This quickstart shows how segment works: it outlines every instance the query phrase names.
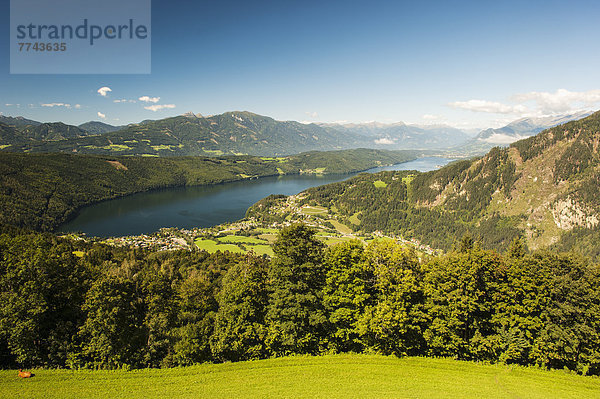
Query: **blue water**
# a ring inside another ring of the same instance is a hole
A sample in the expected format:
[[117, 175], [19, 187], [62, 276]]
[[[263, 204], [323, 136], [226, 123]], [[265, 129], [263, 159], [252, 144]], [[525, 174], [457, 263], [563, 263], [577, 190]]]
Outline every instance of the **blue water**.
[[[344, 180], [357, 174], [341, 174], [337, 175], [295, 175], [263, 178], [201, 187], [181, 187], [136, 194], [95, 204], [82, 209], [77, 217], [59, 228], [62, 232], [83, 232], [88, 235], [102, 237], [147, 234], [158, 230], [163, 227], [191, 228], [196, 227], [208, 227], [241, 219], [248, 208], [259, 200], [271, 194], [293, 195], [312, 187]], [[408, 170], [431, 171], [454, 160], [437, 157], [428, 157], [390, 166], [375, 168], [368, 171], [373, 173], [386, 170]]]

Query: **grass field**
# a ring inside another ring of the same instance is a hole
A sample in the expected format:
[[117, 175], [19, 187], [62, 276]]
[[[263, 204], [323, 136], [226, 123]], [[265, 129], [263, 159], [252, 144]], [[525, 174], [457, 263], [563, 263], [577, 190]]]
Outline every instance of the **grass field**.
[[323, 237], [321, 238], [320, 238], [325, 244], [329, 246], [334, 245], [340, 243], [349, 241], [353, 239], [352, 237]]
[[254, 251], [257, 255], [267, 255], [273, 258], [274, 254], [274, 253], [271, 246], [269, 245], [245, 245], [246, 249]]
[[343, 234], [350, 234], [354, 231], [351, 228], [333, 219], [329, 219], [331, 220], [328, 220], [334, 227], [336, 230]]
[[223, 252], [226, 251], [242, 253], [245, 251], [236, 245], [232, 244], [220, 244], [215, 241], [207, 239], [197, 239], [195, 242], [199, 249], [201, 249], [211, 253], [213, 253], [219, 250]]
[[378, 180], [373, 182], [374, 186], [378, 188], [383, 188], [387, 187], [387, 183], [383, 182], [385, 181]]
[[302, 208], [301, 212], [307, 215], [322, 215], [327, 214], [327, 209], [323, 207], [317, 206], [307, 206]]
[[[219, 250], [223, 252], [226, 251], [242, 253], [252, 250], [258, 255], [267, 254], [265, 255], [273, 256], [274, 254], [268, 240], [252, 237], [230, 235], [217, 238], [217, 241], [209, 239], [197, 239], [195, 243], [199, 249], [205, 250], [208, 252], [213, 253]], [[242, 244], [243, 248], [235, 244]]]
[[348, 218], [348, 219], [352, 224], [359, 225], [361, 224], [361, 220], [359, 218], [360, 212], [357, 212]]
[[442, 359], [408, 358], [401, 359], [370, 355], [329, 355], [320, 357], [293, 357], [259, 361], [196, 366], [183, 368], [124, 371], [92, 371], [34, 370], [36, 376], [30, 380], [19, 380], [16, 371], [0, 371], [0, 398], [246, 398], [459, 398], [600, 398], [600, 378], [584, 377], [560, 371], [547, 371], [500, 365], [486, 365]]
[[267, 242], [254, 237], [241, 236], [231, 235], [226, 235], [228, 236], [220, 237], [219, 236], [218, 241], [228, 243], [234, 243], [255, 244], [263, 244]]

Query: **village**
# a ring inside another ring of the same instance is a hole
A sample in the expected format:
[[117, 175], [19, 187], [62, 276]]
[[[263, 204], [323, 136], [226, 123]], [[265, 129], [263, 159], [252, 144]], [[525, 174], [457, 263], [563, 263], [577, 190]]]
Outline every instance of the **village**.
[[129, 247], [146, 249], [154, 251], [205, 250], [209, 252], [226, 251], [244, 253], [251, 250], [260, 255], [274, 256], [270, 246], [276, 241], [278, 230], [296, 223], [303, 223], [315, 229], [317, 238], [329, 246], [356, 239], [368, 243], [376, 239], [393, 239], [424, 254], [431, 255], [441, 252], [414, 239], [376, 231], [369, 233], [354, 231], [340, 220], [340, 216], [323, 207], [299, 204], [303, 198], [301, 194], [290, 196], [265, 210], [263, 214], [269, 216], [263, 219], [252, 216], [234, 222], [221, 224], [214, 227], [185, 229], [177, 228], [163, 228], [154, 233], [130, 236], [114, 237], [101, 240], [105, 244], [120, 247]]

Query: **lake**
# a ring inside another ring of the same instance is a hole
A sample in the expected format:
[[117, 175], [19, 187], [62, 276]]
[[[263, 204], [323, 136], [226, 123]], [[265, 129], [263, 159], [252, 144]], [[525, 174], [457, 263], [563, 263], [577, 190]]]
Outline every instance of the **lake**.
[[[357, 174], [316, 175], [297, 175], [279, 176], [197, 187], [183, 187], [140, 193], [91, 205], [81, 209], [77, 217], [61, 226], [58, 230], [64, 232], [83, 232], [91, 236], [107, 237], [146, 234], [154, 232], [163, 227], [191, 228], [196, 227], [208, 227], [241, 219], [249, 207], [261, 199], [272, 194], [292, 195], [312, 187], [344, 180], [356, 175]], [[403, 163], [390, 166], [374, 168], [367, 171], [373, 173], [386, 170], [408, 170], [431, 171], [454, 160], [438, 157], [426, 157]]]

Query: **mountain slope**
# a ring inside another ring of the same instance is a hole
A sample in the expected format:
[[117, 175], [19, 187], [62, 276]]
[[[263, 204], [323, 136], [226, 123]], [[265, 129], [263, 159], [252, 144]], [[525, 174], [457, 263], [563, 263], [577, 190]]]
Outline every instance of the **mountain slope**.
[[79, 125], [78, 127], [83, 130], [93, 134], [100, 134], [112, 132], [117, 131], [123, 128], [123, 126], [115, 126], [98, 121], [90, 121]]
[[23, 124], [5, 124], [0, 122], [0, 149], [5, 149], [13, 151], [21, 149], [26, 150], [34, 146], [39, 145], [45, 142], [56, 142], [85, 137], [91, 134], [75, 126], [65, 124], [61, 122], [49, 123]]
[[423, 181], [415, 198], [418, 203], [427, 206], [444, 206], [450, 209], [462, 209], [478, 212], [486, 219], [494, 215], [520, 218], [516, 226], [523, 230], [530, 245], [535, 248], [551, 245], [559, 241], [563, 233], [576, 228], [595, 229], [600, 219], [600, 161], [597, 150], [600, 139], [600, 112], [588, 117], [546, 130], [536, 136], [514, 143], [507, 149], [495, 149], [482, 158], [473, 162], [460, 173], [447, 180], [442, 170], [427, 176], [420, 177]]
[[2, 123], [0, 123], [0, 149], [10, 147], [11, 144], [16, 143], [21, 143], [27, 141], [20, 133], [16, 127]]
[[75, 126], [65, 124], [61, 122], [57, 122], [53, 123], [44, 123], [34, 126], [26, 126], [20, 129], [21, 135], [26, 138], [34, 140], [54, 141], [58, 141], [84, 137], [89, 136], [90, 133]]
[[[495, 148], [480, 159], [459, 161], [433, 172], [386, 172], [374, 175], [361, 175], [348, 181], [308, 190], [300, 203], [314, 203], [336, 210], [340, 218], [357, 229], [368, 231], [379, 230], [421, 240], [435, 247], [449, 249], [457, 238], [468, 232], [480, 238], [484, 246], [505, 249], [515, 237], [524, 237], [531, 248], [554, 246], [564, 249], [576, 248], [591, 256], [600, 256], [600, 159], [598, 152], [600, 145], [600, 111], [591, 116], [546, 130], [533, 137], [513, 143], [509, 148]], [[249, 216], [265, 217], [259, 208], [249, 210]], [[386, 184], [373, 184], [379, 180]]]

